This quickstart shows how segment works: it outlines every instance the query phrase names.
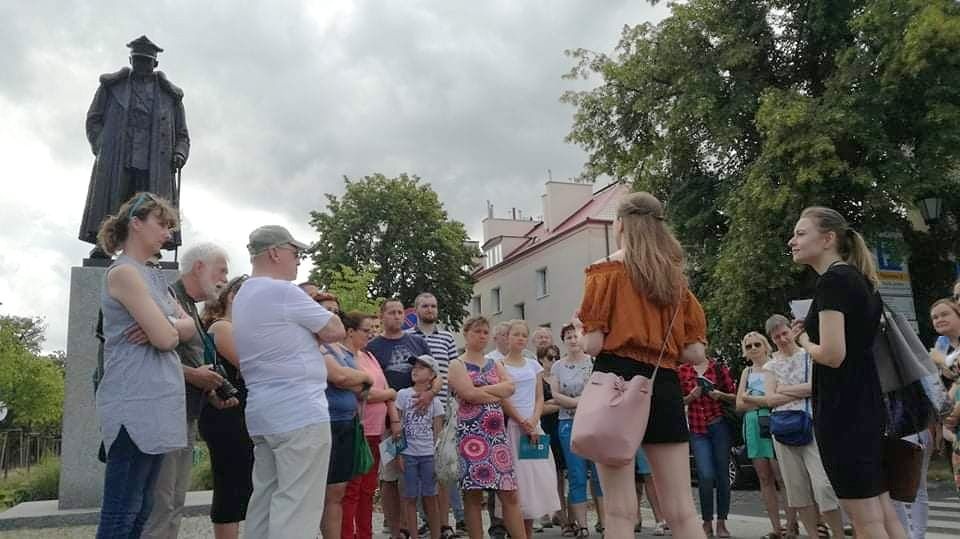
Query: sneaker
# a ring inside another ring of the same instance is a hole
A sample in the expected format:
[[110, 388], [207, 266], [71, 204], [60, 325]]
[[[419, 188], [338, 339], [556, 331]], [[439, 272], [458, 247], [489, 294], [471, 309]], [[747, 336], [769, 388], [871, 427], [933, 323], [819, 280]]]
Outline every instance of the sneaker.
[[507, 531], [505, 527], [501, 524], [495, 524], [490, 526], [488, 530], [488, 535], [493, 539], [505, 539], [507, 536]]
[[660, 521], [662, 522], [657, 522], [654, 528], [653, 535], [656, 536], [665, 536], [670, 533], [669, 527], [666, 522]]
[[532, 523], [532, 531], [535, 533], [539, 533], [543, 532], [544, 528], [544, 527], [539, 520], [534, 520]]
[[554, 527], [553, 521], [550, 515], [544, 515], [539, 521], [534, 523], [535, 529], [539, 523], [540, 529], [549, 529]]

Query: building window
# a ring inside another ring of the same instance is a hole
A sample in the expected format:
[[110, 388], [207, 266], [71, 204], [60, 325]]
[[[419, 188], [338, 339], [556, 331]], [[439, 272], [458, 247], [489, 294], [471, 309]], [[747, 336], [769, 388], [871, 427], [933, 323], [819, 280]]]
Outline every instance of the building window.
[[499, 313], [502, 311], [501, 304], [501, 300], [500, 287], [491, 289], [491, 300], [493, 311], [493, 313]]
[[516, 318], [520, 320], [525, 320], [525, 303], [519, 303], [514, 305], [516, 312]]
[[474, 316], [478, 316], [482, 314], [482, 304], [480, 296], [473, 296], [471, 304], [471, 311]]
[[540, 298], [547, 296], [549, 294], [548, 279], [548, 272], [547, 268], [543, 268], [536, 270], [537, 282], [537, 297]]
[[502, 247], [500, 243], [486, 250], [484, 264], [486, 270], [502, 262]]

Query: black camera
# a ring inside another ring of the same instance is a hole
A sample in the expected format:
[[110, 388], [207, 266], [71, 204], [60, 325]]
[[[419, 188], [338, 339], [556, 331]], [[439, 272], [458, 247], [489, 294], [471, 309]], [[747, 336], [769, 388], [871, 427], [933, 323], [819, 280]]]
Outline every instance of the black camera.
[[226, 401], [232, 398], [239, 397], [239, 391], [229, 380], [226, 370], [220, 364], [216, 364], [213, 368], [214, 371], [222, 377], [223, 381], [221, 385], [215, 390], [217, 396], [221, 401]]

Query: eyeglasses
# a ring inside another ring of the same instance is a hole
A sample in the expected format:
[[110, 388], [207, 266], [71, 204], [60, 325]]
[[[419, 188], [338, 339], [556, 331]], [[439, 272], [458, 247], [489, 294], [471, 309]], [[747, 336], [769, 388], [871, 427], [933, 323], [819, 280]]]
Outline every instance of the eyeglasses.
[[299, 260], [303, 260], [307, 258], [307, 254], [303, 251], [295, 246], [291, 244], [286, 244], [284, 245], [275, 246], [276, 249], [287, 250], [293, 252], [295, 257]]
[[762, 344], [758, 342], [754, 342], [752, 343], [748, 343], [744, 344], [744, 348], [749, 350], [750, 349], [756, 348], [758, 349], [762, 347]]

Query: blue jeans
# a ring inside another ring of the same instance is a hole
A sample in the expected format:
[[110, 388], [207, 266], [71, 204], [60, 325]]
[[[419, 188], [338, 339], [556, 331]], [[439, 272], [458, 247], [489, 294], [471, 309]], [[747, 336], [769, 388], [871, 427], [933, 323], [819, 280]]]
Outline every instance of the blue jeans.
[[465, 516], [463, 502], [459, 488], [456, 479], [452, 483], [447, 484], [449, 501], [449, 504], [453, 513], [456, 522], [460, 522], [465, 520]]
[[569, 489], [568, 500], [570, 504], [578, 504], [587, 502], [587, 476], [589, 468], [595, 498], [603, 496], [595, 464], [582, 458], [571, 451], [571, 442], [573, 419], [564, 419], [559, 421], [558, 432], [567, 466]]
[[704, 434], [691, 433], [691, 441], [697, 474], [701, 512], [704, 521], [712, 521], [714, 516], [714, 505], [713, 492], [716, 487], [717, 520], [726, 520], [728, 516], [730, 503], [729, 465], [731, 444], [731, 431], [726, 421], [720, 420], [708, 426], [708, 432]]
[[141, 452], [127, 432], [123, 426], [107, 453], [103, 499], [96, 539], [115, 539], [139, 538], [152, 509], [153, 503], [152, 491], [162, 464], [164, 455], [152, 455]]

